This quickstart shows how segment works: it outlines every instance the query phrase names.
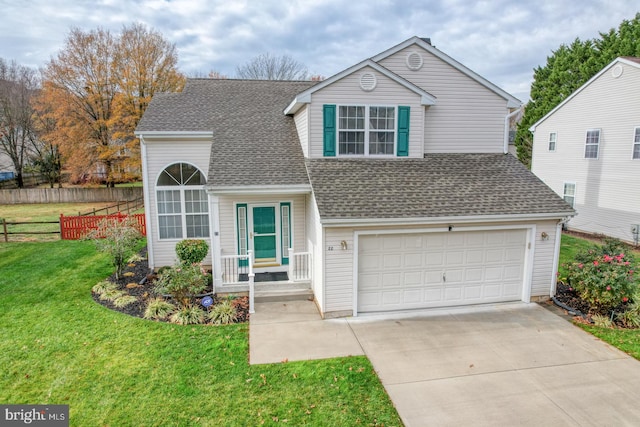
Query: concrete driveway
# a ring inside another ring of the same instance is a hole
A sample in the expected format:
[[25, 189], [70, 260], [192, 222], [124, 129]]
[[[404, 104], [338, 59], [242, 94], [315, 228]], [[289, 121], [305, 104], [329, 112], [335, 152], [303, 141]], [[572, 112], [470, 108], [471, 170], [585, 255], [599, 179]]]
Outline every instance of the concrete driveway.
[[[255, 324], [251, 319], [251, 361], [267, 361], [269, 350], [278, 349], [271, 362], [332, 356], [333, 344], [340, 343], [336, 356], [364, 353], [371, 361], [406, 426], [460, 425], [603, 426], [640, 425], [640, 362], [604, 343], [539, 305], [522, 303], [458, 309], [424, 311], [406, 314], [378, 315], [323, 321], [310, 315], [311, 303], [301, 301], [300, 306], [290, 303], [289, 322], [275, 320], [279, 317], [271, 312], [271, 322]], [[318, 353], [311, 349], [304, 354], [294, 343], [299, 339], [310, 340], [319, 331], [313, 345], [323, 347]], [[266, 341], [270, 342], [263, 352], [259, 347]], [[260, 306], [255, 316], [260, 320]]]

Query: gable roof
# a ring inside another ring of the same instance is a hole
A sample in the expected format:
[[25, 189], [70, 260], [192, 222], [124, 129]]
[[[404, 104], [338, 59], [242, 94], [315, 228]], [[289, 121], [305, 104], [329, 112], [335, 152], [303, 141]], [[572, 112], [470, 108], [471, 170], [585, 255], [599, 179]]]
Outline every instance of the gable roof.
[[382, 223], [397, 220], [404, 222], [424, 222], [447, 219], [460, 220], [481, 217], [485, 219], [530, 218], [535, 217], [560, 218], [574, 215], [574, 210], [514, 157], [508, 154], [427, 154], [422, 159], [381, 160], [363, 159], [307, 159], [306, 163], [322, 223], [340, 223], [376, 221]]
[[506, 100], [508, 108], [517, 108], [523, 105], [521, 101], [491, 82], [436, 48], [430, 43], [430, 39], [415, 36], [407, 40], [378, 54], [371, 58], [373, 61], [378, 62], [414, 44], [419, 46], [459, 71], [495, 93]]
[[560, 103], [529, 128], [529, 131], [535, 132], [535, 128], [553, 114], [564, 105], [572, 100], [576, 96], [590, 85], [602, 75], [613, 67], [616, 63], [622, 63], [633, 67], [640, 68], [640, 58], [632, 57], [618, 57], [606, 66], [590, 79], [576, 90]]
[[189, 136], [212, 132], [212, 145], [207, 184], [208, 188], [222, 191], [242, 188], [248, 192], [251, 188], [264, 190], [270, 187], [285, 187], [292, 191], [297, 188], [306, 191], [310, 190], [302, 149], [298, 140], [293, 118], [282, 114], [283, 110], [294, 96], [316, 83], [308, 81], [289, 81], [210, 79], [188, 79], [182, 93], [156, 95], [148, 107], [136, 130], [136, 134], [143, 136], [180, 135]]
[[322, 89], [339, 80], [353, 73], [366, 67], [370, 67], [394, 81], [400, 85], [421, 96], [421, 105], [435, 105], [436, 101], [436, 97], [430, 94], [421, 88], [370, 59], [367, 59], [344, 70], [320, 82], [314, 86], [297, 95], [294, 99], [284, 111], [285, 114], [295, 114], [303, 105], [311, 102], [311, 95], [315, 92]]

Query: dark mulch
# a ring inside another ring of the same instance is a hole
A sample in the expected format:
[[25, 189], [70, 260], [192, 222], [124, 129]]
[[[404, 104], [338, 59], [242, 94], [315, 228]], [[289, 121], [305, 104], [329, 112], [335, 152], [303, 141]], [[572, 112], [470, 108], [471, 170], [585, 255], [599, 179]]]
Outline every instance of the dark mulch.
[[[118, 280], [113, 273], [107, 280], [117, 284], [118, 288], [137, 298], [137, 301], [124, 307], [115, 307], [112, 302], [104, 300], [100, 300], [99, 296], [92, 292], [92, 298], [98, 303], [108, 308], [131, 316], [143, 318], [144, 313], [148, 300], [155, 297], [154, 288], [154, 282], [157, 276], [148, 268], [147, 253], [146, 246], [138, 254], [143, 260], [128, 264], [122, 276]], [[242, 323], [248, 321], [249, 317], [249, 309], [248, 296], [234, 298], [233, 303], [237, 310], [237, 316], [236, 323]], [[212, 286], [202, 294], [212, 296], [214, 301], [214, 305], [221, 301], [217, 295], [212, 295]], [[202, 298], [196, 298], [196, 303], [200, 304]]]
[[[568, 285], [562, 282], [558, 282], [555, 298], [563, 304], [571, 308], [574, 312], [578, 311], [584, 315], [587, 320], [594, 314], [598, 314], [609, 317], [612, 315], [611, 311], [603, 311], [592, 308], [590, 304], [581, 298], [575, 290]], [[614, 313], [623, 313], [627, 308], [629, 303], [622, 303], [613, 309]], [[614, 322], [617, 326], [624, 327], [624, 325], [614, 317]]]

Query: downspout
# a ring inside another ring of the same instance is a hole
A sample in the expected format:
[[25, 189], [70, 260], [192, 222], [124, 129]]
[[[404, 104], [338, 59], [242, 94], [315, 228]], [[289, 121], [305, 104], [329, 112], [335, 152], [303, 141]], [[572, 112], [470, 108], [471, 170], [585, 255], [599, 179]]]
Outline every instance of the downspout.
[[509, 136], [509, 127], [510, 119], [521, 111], [522, 107], [521, 107], [506, 115], [504, 123], [504, 146], [503, 148], [504, 154], [508, 154]]
[[147, 150], [143, 135], [139, 135], [141, 151], [142, 162], [143, 192], [145, 211], [145, 218], [147, 230], [147, 249], [148, 267], [154, 270], [155, 264], [153, 242], [153, 231], [151, 225], [152, 224], [150, 216], [151, 212], [149, 189], [148, 165]]

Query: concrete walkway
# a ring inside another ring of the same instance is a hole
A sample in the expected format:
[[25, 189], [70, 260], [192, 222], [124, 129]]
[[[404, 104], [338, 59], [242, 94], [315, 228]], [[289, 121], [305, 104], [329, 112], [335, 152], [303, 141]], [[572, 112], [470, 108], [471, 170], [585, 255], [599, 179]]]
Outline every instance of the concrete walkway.
[[513, 304], [368, 316], [322, 321], [312, 302], [258, 304], [250, 325], [250, 363], [263, 363], [364, 354], [369, 358], [406, 426], [448, 425], [615, 426], [640, 424], [640, 362], [597, 339], [537, 304]]

